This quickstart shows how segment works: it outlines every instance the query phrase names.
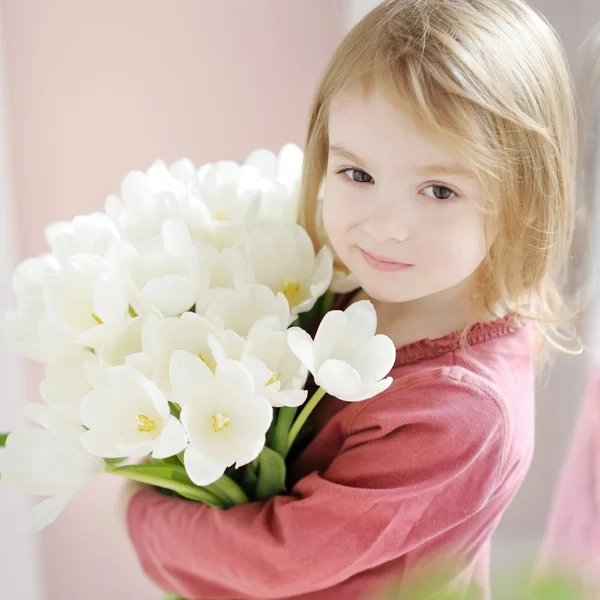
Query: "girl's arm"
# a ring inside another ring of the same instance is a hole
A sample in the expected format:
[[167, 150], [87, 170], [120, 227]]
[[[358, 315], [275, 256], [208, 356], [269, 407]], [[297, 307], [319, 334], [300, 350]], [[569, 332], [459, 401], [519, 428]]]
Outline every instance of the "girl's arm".
[[407, 386], [394, 385], [384, 394], [366, 402], [349, 428], [343, 449], [325, 472], [314, 472], [297, 482], [290, 495], [276, 497], [265, 503], [251, 503], [221, 510], [167, 496], [147, 488], [134, 495], [128, 510], [129, 532], [142, 566], [150, 578], [163, 588], [189, 598], [222, 598], [243, 597], [267, 599], [299, 595], [334, 586], [356, 574], [398, 558], [479, 511], [496, 487], [502, 461], [505, 426], [499, 404], [480, 389], [439, 375]]

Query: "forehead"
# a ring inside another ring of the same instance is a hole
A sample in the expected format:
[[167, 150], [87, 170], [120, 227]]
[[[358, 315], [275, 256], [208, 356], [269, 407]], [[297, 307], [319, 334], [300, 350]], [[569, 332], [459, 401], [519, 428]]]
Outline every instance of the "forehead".
[[353, 89], [337, 95], [333, 98], [329, 108], [329, 140], [332, 145], [339, 145], [365, 158], [370, 158], [381, 163], [397, 163], [399, 159], [404, 164], [464, 164], [459, 155], [443, 137], [440, 132], [436, 132], [414, 117], [411, 111], [397, 103], [393, 103], [383, 94], [377, 91], [367, 93], [359, 89]]

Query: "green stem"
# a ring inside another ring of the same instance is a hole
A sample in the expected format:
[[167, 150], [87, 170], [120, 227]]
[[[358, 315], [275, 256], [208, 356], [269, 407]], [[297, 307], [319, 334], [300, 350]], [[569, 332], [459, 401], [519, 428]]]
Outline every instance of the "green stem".
[[171, 490], [189, 499], [206, 504], [215, 508], [223, 508], [223, 504], [211, 493], [195, 485], [157, 476], [139, 469], [144, 465], [115, 467], [111, 465], [106, 465], [106, 472], [123, 477], [127, 479]]
[[5, 447], [7, 438], [9, 435], [9, 433], [1, 433], [0, 436], [0, 448]]
[[279, 411], [273, 437], [272, 449], [277, 452], [283, 457], [285, 457], [288, 435], [297, 412], [297, 407], [282, 407]]
[[289, 452], [295, 440], [306, 421], [326, 392], [320, 386], [317, 390], [306, 404], [298, 417], [295, 421], [288, 436], [284, 455], [282, 456], [285, 458]]
[[230, 477], [224, 474], [216, 481], [205, 487], [208, 490], [215, 493], [218, 497], [226, 499], [233, 505], [244, 504], [249, 502], [249, 499], [247, 495], [238, 483]]
[[333, 304], [334, 299], [335, 295], [330, 289], [325, 294], [323, 299], [322, 308], [321, 312], [323, 316], [330, 311]]

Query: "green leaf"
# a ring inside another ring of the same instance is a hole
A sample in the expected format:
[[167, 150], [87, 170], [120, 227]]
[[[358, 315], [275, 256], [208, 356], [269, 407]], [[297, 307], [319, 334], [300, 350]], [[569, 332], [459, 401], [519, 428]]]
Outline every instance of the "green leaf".
[[256, 499], [256, 488], [258, 481], [258, 474], [257, 470], [252, 463], [243, 466], [241, 470], [242, 471], [241, 484], [243, 488], [251, 499]]
[[286, 486], [285, 482], [286, 476], [286, 467], [284, 459], [276, 452], [268, 447], [264, 447], [259, 457], [259, 465], [258, 480], [256, 485], [255, 496], [258, 501], [265, 501], [274, 496], [282, 493], [286, 491]]
[[5, 447], [7, 438], [8, 438], [9, 434], [10, 433], [1, 433], [0, 436], [0, 448], [3, 447]]
[[190, 480], [184, 468], [162, 463], [151, 463], [138, 465], [127, 465], [116, 467], [107, 464], [107, 472], [139, 482], [174, 491], [181, 496], [194, 501], [201, 502], [216, 508], [225, 508], [224, 503], [207, 489], [196, 485]]
[[124, 458], [105, 458], [103, 459], [106, 464], [111, 465], [117, 465], [126, 460], [126, 458], [122, 457]]
[[181, 408], [178, 404], [173, 402], [169, 402], [170, 410], [171, 414], [177, 418], [179, 419], [180, 418]]

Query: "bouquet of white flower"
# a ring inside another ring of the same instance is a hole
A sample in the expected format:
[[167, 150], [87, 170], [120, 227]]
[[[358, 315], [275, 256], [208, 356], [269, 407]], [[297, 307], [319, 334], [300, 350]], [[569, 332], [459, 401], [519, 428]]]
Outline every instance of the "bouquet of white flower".
[[[39, 389], [44, 402], [25, 405], [25, 415], [37, 425], [0, 437], [7, 453], [1, 481], [25, 492], [47, 497], [33, 507], [33, 527], [39, 530], [55, 520], [68, 501], [94, 477], [105, 472], [170, 490], [180, 496], [220, 508], [286, 493], [286, 458], [314, 408], [325, 393], [350, 402], [368, 399], [387, 388], [395, 353], [391, 339], [376, 333], [376, 314], [370, 302], [357, 302], [344, 311], [332, 310], [333, 257], [326, 246], [316, 254], [307, 232], [296, 223], [303, 155], [298, 147], [288, 143], [277, 155], [262, 149], [254, 151], [242, 166], [228, 160], [196, 168], [188, 158], [169, 166], [158, 160], [145, 172], [130, 172], [122, 183], [120, 196], [108, 196], [104, 212], [75, 217], [72, 222], [52, 224], [45, 233], [52, 253], [23, 261], [12, 278], [18, 307], [5, 320], [5, 334], [24, 356], [47, 363], [46, 376]], [[316, 391], [309, 400], [305, 387], [309, 371], [313, 375]]]

